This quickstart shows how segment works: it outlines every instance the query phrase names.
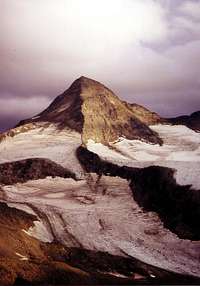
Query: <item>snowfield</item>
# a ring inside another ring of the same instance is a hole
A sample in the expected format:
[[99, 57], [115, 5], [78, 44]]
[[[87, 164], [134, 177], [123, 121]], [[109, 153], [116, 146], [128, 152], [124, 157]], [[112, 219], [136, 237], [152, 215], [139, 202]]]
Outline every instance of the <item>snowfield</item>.
[[120, 138], [118, 142], [112, 143], [110, 147], [88, 140], [87, 149], [97, 154], [103, 159], [122, 166], [124, 165], [132, 167], [145, 167], [153, 165], [170, 167], [177, 170], [176, 175], [177, 182], [183, 185], [187, 184], [192, 185], [196, 189], [200, 189], [200, 181], [199, 177], [200, 171], [200, 134], [184, 126], [180, 125], [170, 126], [172, 125], [156, 125], [150, 127], [158, 133], [163, 140], [164, 144], [161, 146], [157, 144], [155, 145], [137, 140], [128, 140], [124, 138]]
[[[68, 247], [78, 247], [91, 250], [108, 252], [115, 255], [128, 255], [155, 266], [178, 273], [200, 276], [200, 265], [199, 261], [200, 241], [193, 241], [180, 239], [174, 234], [164, 227], [157, 214], [152, 212], [144, 212], [133, 199], [132, 192], [127, 181], [117, 177], [98, 177], [97, 175], [84, 173], [76, 155], [76, 150], [81, 144], [81, 134], [67, 130], [59, 131], [53, 125], [48, 128], [34, 129], [8, 138], [0, 143], [0, 163], [30, 158], [38, 157], [51, 159], [79, 175], [84, 174], [84, 179], [77, 181], [72, 179], [50, 178], [32, 181], [1, 187], [5, 193], [4, 200], [9, 206], [24, 210], [28, 213], [35, 214], [38, 220], [25, 234], [33, 236], [44, 242], [50, 242], [55, 239]], [[149, 144], [136, 140], [128, 140], [121, 137], [117, 142], [111, 143], [109, 147], [89, 140], [87, 146], [89, 150], [99, 155], [101, 158], [119, 165], [124, 165], [134, 167], [144, 167], [153, 165], [166, 166], [177, 169], [176, 177], [178, 184], [192, 184], [194, 188], [200, 190], [200, 134], [193, 131], [184, 126], [157, 125], [150, 127], [157, 132], [164, 141], [163, 146]], [[19, 259], [26, 259], [19, 254]]]
[[143, 211], [134, 200], [127, 181], [123, 179], [104, 176], [100, 178], [94, 174], [90, 174], [87, 180], [75, 181], [71, 179], [55, 178], [47, 178], [42, 180], [30, 181], [26, 183], [2, 187], [6, 193], [9, 206], [13, 206], [24, 210], [26, 205], [26, 211], [36, 215], [39, 221], [35, 222], [35, 226], [29, 229], [27, 235], [31, 235], [45, 242], [51, 242], [55, 238], [66, 246], [73, 247], [79, 247], [91, 250], [102, 251], [117, 255], [123, 256], [127, 254], [152, 265], [180, 273], [200, 276], [200, 267], [199, 258], [200, 242], [192, 242], [189, 240], [182, 240], [165, 228], [156, 213]]
[[39, 128], [27, 131], [27, 132], [17, 134], [13, 137], [8, 138], [0, 143], [0, 163], [15, 161], [23, 159], [40, 157], [41, 158], [47, 158], [60, 164], [64, 167], [69, 169], [73, 172], [78, 174], [83, 171], [75, 155], [77, 147], [81, 146], [81, 135], [75, 131], [67, 130], [58, 131], [55, 124], [54, 126], [53, 124], [47, 128]]

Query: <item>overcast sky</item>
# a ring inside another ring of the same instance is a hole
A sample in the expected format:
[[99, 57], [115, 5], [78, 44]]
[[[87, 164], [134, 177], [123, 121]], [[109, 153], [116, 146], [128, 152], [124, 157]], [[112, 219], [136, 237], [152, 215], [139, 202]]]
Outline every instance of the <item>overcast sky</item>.
[[44, 109], [52, 100], [56, 96], [63, 92], [74, 80], [82, 75], [90, 77], [103, 83], [113, 90], [116, 94], [127, 101], [142, 104], [164, 116], [173, 116], [192, 112], [200, 109], [200, 0], [193, 1], [183, 0], [0, 0], [0, 124], [0, 130], [13, 126], [18, 120], [34, 115]]

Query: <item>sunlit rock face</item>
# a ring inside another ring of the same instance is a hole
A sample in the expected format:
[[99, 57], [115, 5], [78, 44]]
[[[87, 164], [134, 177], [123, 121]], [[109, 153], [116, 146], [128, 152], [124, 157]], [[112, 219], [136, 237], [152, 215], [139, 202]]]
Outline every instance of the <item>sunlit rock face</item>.
[[83, 87], [81, 96], [83, 99], [82, 112], [84, 116], [83, 137], [83, 143], [87, 142], [89, 139], [93, 139], [96, 142], [100, 142], [106, 144], [113, 141], [117, 140], [120, 136], [124, 136], [125, 138], [142, 140], [153, 143], [162, 143], [162, 142], [157, 134], [151, 130], [148, 126], [135, 116], [134, 112], [125, 104], [110, 90], [101, 84], [95, 81], [83, 78]]
[[133, 112], [136, 117], [141, 121], [149, 126], [150, 125], [158, 124], [164, 122], [166, 121], [157, 114], [158, 113], [153, 112], [142, 106], [138, 104], [134, 103], [128, 104], [130, 103], [126, 103], [126, 104]]
[[57, 128], [62, 129], [66, 127], [82, 133], [82, 139], [83, 143], [87, 143], [88, 139], [92, 139], [96, 142], [100, 142], [104, 144], [117, 140], [121, 136], [130, 139], [138, 139], [148, 142], [161, 144], [162, 142], [158, 135], [147, 126], [146, 123], [155, 122], [157, 117], [156, 115], [144, 109], [141, 115], [141, 108], [139, 110], [123, 102], [109, 89], [100, 83], [91, 79], [85, 77], [81, 77], [74, 82], [64, 93], [56, 98], [48, 108], [38, 115], [32, 118], [20, 122], [18, 126], [34, 123], [57, 123]]

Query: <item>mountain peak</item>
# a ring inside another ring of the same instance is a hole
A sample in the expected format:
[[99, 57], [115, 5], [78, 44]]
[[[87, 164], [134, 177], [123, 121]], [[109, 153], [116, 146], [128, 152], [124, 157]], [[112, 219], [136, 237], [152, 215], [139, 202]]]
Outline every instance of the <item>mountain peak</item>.
[[74, 81], [75, 83], [77, 81], [85, 83], [97, 83], [103, 85], [101, 83], [93, 79], [82, 75], [83, 76], [81, 76]]
[[99, 82], [98, 82], [95, 80], [85, 76], [81, 76], [75, 80], [71, 85], [72, 86], [76, 84], [93, 84], [91, 85], [95, 84], [98, 84], [103, 85]]
[[[104, 91], [106, 90], [114, 94], [113, 92], [104, 85], [101, 83], [93, 79], [84, 76], [80, 76], [82, 77], [77, 78], [66, 91], [67, 92], [75, 87], [79, 87], [82, 91], [88, 89], [92, 89], [96, 91], [97, 92]], [[93, 92], [93, 93], [89, 95], [95, 95], [97, 94]], [[86, 95], [85, 93], [82, 95]]]
[[155, 132], [150, 129], [141, 119], [143, 117], [138, 118], [131, 105], [122, 101], [108, 88], [99, 82], [81, 75], [81, 78], [76, 79], [68, 89], [62, 94], [57, 97], [43, 112], [32, 118], [21, 122], [20, 125], [32, 122], [42, 123], [45, 122], [55, 123], [59, 129], [67, 127], [76, 131], [82, 133], [82, 141], [86, 144], [89, 139], [105, 144], [114, 141], [123, 136], [129, 139], [139, 139], [154, 143], [161, 143], [162, 141]]
[[92, 79], [87, 77], [82, 75], [83, 76], [81, 76], [75, 80], [83, 82], [86, 81], [95, 81]]
[[84, 76], [81, 76], [75, 80], [71, 85], [71, 86], [79, 84], [83, 84], [90, 81], [94, 81], [93, 80], [89, 78]]

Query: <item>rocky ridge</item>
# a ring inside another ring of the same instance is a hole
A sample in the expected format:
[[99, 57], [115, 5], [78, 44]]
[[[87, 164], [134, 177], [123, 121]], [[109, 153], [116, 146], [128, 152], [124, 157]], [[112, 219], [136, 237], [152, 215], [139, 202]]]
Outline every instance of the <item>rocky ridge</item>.
[[134, 103], [125, 103], [127, 107], [131, 109], [134, 114], [140, 121], [149, 126], [150, 125], [158, 124], [161, 123], [165, 123], [165, 119], [161, 118], [156, 112], [153, 112], [146, 108], [138, 104]]
[[168, 122], [174, 125], [177, 125], [182, 124], [198, 132], [200, 132], [200, 111], [196, 111], [190, 115], [185, 115], [173, 118], [168, 119]]
[[[162, 144], [162, 141], [157, 134], [148, 127], [144, 120], [142, 120], [141, 109], [136, 111], [134, 106], [129, 105], [120, 100], [112, 91], [97, 81], [84, 77], [80, 77], [62, 94], [55, 99], [46, 110], [34, 117], [20, 122], [18, 126], [26, 125], [32, 123], [40, 124], [45, 122], [57, 124], [58, 129], [62, 129], [67, 127], [76, 131], [82, 133], [82, 140], [85, 145], [89, 139], [106, 144], [114, 141], [123, 136], [129, 139], [137, 139], [156, 144]], [[150, 119], [145, 121], [149, 123], [156, 122], [157, 115], [153, 114]], [[143, 114], [151, 114], [148, 110], [143, 110]]]

